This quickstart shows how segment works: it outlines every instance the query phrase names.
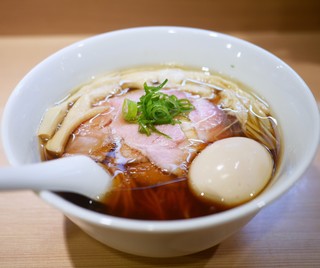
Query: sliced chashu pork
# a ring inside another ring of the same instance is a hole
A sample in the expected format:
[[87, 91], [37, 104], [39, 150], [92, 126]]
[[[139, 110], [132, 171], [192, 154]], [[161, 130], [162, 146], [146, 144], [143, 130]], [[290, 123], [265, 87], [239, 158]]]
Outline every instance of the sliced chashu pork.
[[[180, 98], [188, 98], [193, 104], [195, 108], [189, 115], [189, 120], [184, 120], [183, 124], [168, 125], [161, 125], [155, 126], [158, 130], [170, 136], [170, 139], [157, 133], [153, 133], [149, 136], [139, 133], [138, 128], [138, 124], [126, 122], [122, 116], [122, 105], [125, 98], [132, 100], [137, 102], [144, 93], [144, 90], [132, 90], [125, 95], [112, 97], [107, 101], [110, 106], [110, 110], [95, 117], [95, 118], [84, 123], [74, 132], [68, 143], [65, 153], [68, 154], [83, 153], [91, 156], [97, 160], [102, 161], [106, 156], [110, 150], [115, 150], [118, 161], [144, 161], [148, 160], [163, 170], [180, 175], [183, 170], [185, 165], [193, 156], [197, 151], [198, 143], [205, 143], [214, 141], [216, 137], [225, 127], [226, 116], [220, 109], [207, 100], [192, 96], [183, 92], [174, 90], [163, 90], [168, 94], [173, 94]], [[114, 146], [123, 145], [125, 149], [114, 149]], [[186, 126], [189, 130], [187, 136], [185, 132]]]

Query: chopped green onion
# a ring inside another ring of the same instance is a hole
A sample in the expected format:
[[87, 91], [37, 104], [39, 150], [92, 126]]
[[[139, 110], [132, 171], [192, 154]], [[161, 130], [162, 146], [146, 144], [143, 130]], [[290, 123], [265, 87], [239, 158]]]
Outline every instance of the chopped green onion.
[[122, 113], [125, 120], [129, 122], [135, 122], [137, 118], [137, 114], [138, 110], [137, 103], [133, 101], [126, 98], [123, 103], [122, 109]]
[[156, 129], [155, 125], [170, 124], [174, 125], [181, 122], [174, 117], [181, 116], [185, 116], [195, 108], [188, 99], [179, 99], [174, 95], [168, 95], [160, 91], [164, 87], [168, 80], [167, 79], [158, 86], [148, 86], [145, 82], [144, 85], [145, 94], [141, 97], [137, 103], [129, 99], [125, 99], [122, 108], [122, 113], [125, 120], [132, 123], [134, 122], [139, 124], [139, 132], [150, 136], [152, 132], [160, 134], [170, 138], [169, 136]]

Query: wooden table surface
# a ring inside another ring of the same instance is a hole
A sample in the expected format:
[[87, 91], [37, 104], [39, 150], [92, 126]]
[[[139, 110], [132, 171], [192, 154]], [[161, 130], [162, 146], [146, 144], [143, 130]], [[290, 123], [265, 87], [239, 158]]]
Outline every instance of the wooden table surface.
[[[313, 163], [298, 183], [280, 199], [260, 212], [246, 227], [214, 248], [190, 256], [168, 259], [157, 259], [138, 257], [122, 253], [107, 247], [92, 239], [66, 218], [58, 211], [52, 208], [41, 200], [32, 191], [6, 192], [0, 192], [0, 267], [138, 267], [279, 267], [320, 267], [320, 152]], [[0, 35], [0, 115], [2, 113], [5, 103], [12, 90], [17, 83], [33, 66], [52, 53], [61, 48], [85, 37], [84, 35]], [[265, 31], [253, 32], [238, 31], [229, 33], [255, 43], [274, 53], [292, 66], [308, 84], [318, 101], [320, 101], [320, 31], [282, 32]], [[0, 147], [0, 166], [9, 165], [5, 158], [2, 147]]]

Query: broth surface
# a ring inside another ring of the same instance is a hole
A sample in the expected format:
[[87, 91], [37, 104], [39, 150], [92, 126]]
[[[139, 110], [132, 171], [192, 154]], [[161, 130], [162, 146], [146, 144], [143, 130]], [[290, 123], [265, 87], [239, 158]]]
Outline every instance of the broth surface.
[[[80, 206], [102, 213], [120, 217], [150, 220], [169, 220], [191, 218], [213, 214], [230, 208], [203, 199], [191, 190], [188, 183], [188, 170], [193, 159], [208, 145], [220, 139], [238, 136], [254, 139], [264, 145], [271, 154], [274, 162], [274, 172], [279, 161], [280, 151], [280, 142], [279, 133], [275, 118], [271, 114], [267, 104], [248, 90], [244, 90], [236, 83], [211, 73], [196, 70], [162, 66], [158, 67], [135, 69], [107, 75], [78, 88], [67, 98], [55, 105], [53, 115], [64, 114], [61, 120], [50, 120], [59, 122], [54, 126], [44, 126], [48, 120], [44, 117], [39, 133], [43, 161], [78, 154], [86, 154], [105, 168], [113, 177], [113, 187], [98, 203], [77, 194], [59, 193], [63, 197]], [[150, 136], [140, 133], [137, 124], [125, 122], [122, 115], [123, 102], [126, 98], [138, 102], [143, 94], [143, 82], [156, 86], [165, 80], [168, 79], [168, 83], [161, 91], [170, 96], [174, 95], [179, 99], [188, 99], [195, 108], [185, 116], [179, 117], [180, 124], [170, 125], [157, 125], [156, 129], [170, 137], [153, 132]], [[68, 128], [73, 130], [67, 135], [58, 133]], [[77, 113], [73, 112], [76, 106]]]

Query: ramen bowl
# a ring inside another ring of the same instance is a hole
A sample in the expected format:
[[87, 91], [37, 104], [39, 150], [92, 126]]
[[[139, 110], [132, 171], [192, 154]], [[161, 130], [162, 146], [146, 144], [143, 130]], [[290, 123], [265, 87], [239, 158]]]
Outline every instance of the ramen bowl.
[[272, 54], [252, 44], [234, 37], [219, 33], [205, 30], [179, 27], [142, 27], [122, 30], [99, 35], [76, 43], [57, 52], [39, 64], [26, 75], [17, 86], [9, 99], [4, 111], [2, 126], [2, 133], [5, 152], [10, 163], [14, 166], [37, 162], [41, 161], [37, 132], [41, 119], [47, 108], [67, 95], [70, 90], [102, 74], [118, 70], [139, 66], [167, 64], [178, 65], [211, 70], [245, 84], [269, 103], [280, 127], [282, 148], [281, 160], [273, 180], [263, 192], [254, 199], [242, 205], [217, 214], [190, 219], [164, 221], [136, 220], [105, 215], [82, 208], [49, 191], [38, 191], [39, 197], [60, 211], [84, 231], [97, 240], [115, 249], [132, 254], [151, 257], [170, 257], [186, 255], [204, 250], [216, 245], [239, 230], [262, 209], [280, 197], [297, 182], [311, 162], [317, 150], [319, 135], [319, 112], [312, 93], [302, 79], [288, 65]]

